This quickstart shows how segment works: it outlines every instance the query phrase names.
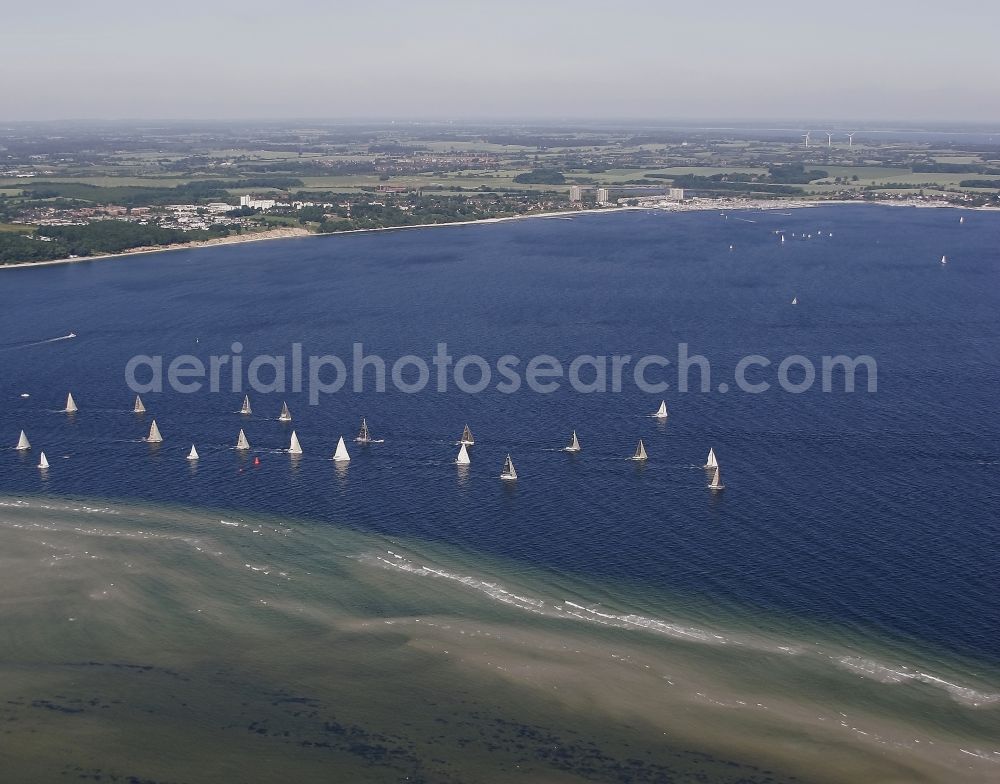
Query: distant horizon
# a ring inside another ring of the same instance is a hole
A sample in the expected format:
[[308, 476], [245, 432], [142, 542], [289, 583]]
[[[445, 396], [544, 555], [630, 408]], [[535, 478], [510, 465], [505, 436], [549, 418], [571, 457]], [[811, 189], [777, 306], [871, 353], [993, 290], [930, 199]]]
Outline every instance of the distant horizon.
[[413, 3], [391, 0], [368, 5], [300, 0], [211, 3], [176, 0], [168, 6], [139, 5], [121, 0], [82, 4], [56, 0], [45, 6], [15, 4], [4, 13], [4, 69], [0, 69], [4, 122], [36, 122], [70, 118], [206, 119], [334, 117], [359, 118], [529, 118], [578, 122], [590, 118], [674, 118], [670, 122], [724, 118], [852, 118], [843, 122], [872, 124], [949, 123], [1000, 125], [1000, 102], [994, 76], [1000, 72], [1000, 50], [993, 39], [1000, 26], [1000, 6], [975, 0], [953, 0], [945, 7], [924, 0], [842, 1], [828, 8], [803, 6], [796, 0], [761, 0], [753, 4], [722, 0], [709, 6], [637, 0], [611, 5], [593, 0], [509, 1], [502, 6], [435, 0]]
[[798, 120], [786, 117], [759, 118], [749, 117], [695, 117], [687, 118], [617, 117], [474, 116], [449, 118], [410, 116], [318, 116], [257, 117], [249, 116], [201, 117], [168, 116], [154, 117], [104, 116], [12, 119], [0, 117], [0, 131], [4, 126], [41, 125], [159, 125], [170, 126], [193, 125], [219, 126], [234, 125], [280, 125], [315, 124], [325, 126], [348, 126], [373, 125], [387, 128], [416, 126], [470, 128], [477, 126], [534, 126], [539, 127], [608, 130], [634, 130], [644, 128], [734, 131], [796, 131], [804, 129], [838, 131], [857, 129], [874, 133], [888, 132], [983, 133], [1000, 132], [1000, 121], [957, 120], [953, 121], [900, 119], [845, 119], [817, 118]]

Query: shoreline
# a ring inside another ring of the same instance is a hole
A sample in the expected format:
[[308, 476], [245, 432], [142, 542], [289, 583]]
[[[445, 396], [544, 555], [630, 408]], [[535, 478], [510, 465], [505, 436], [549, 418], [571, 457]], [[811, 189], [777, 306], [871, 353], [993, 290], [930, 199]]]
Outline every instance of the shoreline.
[[798, 209], [838, 205], [862, 205], [932, 209], [955, 209], [982, 212], [998, 212], [1000, 208], [986, 207], [963, 207], [945, 203], [881, 202], [846, 200], [771, 200], [763, 201], [735, 200], [731, 202], [706, 202], [679, 203], [657, 206], [628, 206], [547, 212], [459, 221], [357, 229], [328, 233], [316, 233], [304, 228], [287, 227], [258, 232], [170, 245], [142, 247], [115, 253], [40, 261], [26, 261], [0, 265], [0, 270], [32, 268], [122, 258], [133, 256], [273, 240], [312, 237], [326, 237], [405, 230], [490, 224], [529, 219], [566, 218], [583, 215], [636, 211], [676, 213], [687, 212]]

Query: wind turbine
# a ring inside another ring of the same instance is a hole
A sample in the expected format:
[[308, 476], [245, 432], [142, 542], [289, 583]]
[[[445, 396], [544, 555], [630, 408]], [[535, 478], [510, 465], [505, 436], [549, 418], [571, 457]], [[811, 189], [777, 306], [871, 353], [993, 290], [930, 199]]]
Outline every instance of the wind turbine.
[[833, 132], [827, 132], [826, 134], [828, 137], [828, 147], [832, 147], [832, 142]]
[[845, 135], [848, 137], [849, 141], [849, 147], [853, 147], [853, 138], [856, 133], [857, 132], [852, 132]]
[[806, 133], [801, 136], [804, 140], [804, 146], [809, 148], [810, 144], [810, 132], [807, 131]]

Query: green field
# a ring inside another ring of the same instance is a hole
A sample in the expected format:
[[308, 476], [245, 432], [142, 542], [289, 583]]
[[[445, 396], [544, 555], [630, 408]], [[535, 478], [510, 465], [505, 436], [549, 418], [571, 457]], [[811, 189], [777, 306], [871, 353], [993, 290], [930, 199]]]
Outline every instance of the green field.
[[0, 222], [0, 232], [23, 233], [28, 234], [34, 231], [34, 227], [23, 224], [12, 224]]

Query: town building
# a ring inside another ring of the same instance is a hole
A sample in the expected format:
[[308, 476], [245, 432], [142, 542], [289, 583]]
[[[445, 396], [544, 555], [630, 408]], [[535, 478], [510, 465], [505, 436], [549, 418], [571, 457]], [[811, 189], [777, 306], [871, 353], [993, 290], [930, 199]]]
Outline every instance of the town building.
[[246, 194], [240, 197], [240, 206], [267, 211], [277, 206], [278, 202], [272, 199], [255, 199], [251, 194]]

